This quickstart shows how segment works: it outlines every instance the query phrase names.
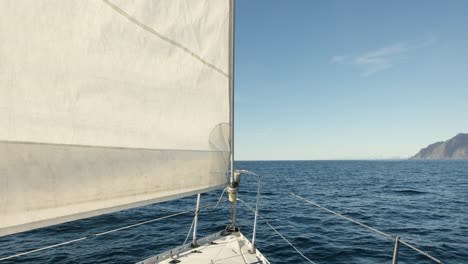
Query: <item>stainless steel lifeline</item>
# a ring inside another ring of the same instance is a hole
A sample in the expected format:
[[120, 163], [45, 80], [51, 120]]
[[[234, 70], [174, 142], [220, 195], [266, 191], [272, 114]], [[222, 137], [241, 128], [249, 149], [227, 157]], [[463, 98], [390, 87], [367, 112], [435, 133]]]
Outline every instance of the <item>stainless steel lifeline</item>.
[[359, 225], [364, 227], [372, 231], [388, 238], [395, 241], [394, 253], [393, 255], [392, 264], [396, 264], [398, 260], [399, 243], [401, 243], [432, 260], [437, 263], [443, 264], [443, 262], [427, 253], [419, 249], [400, 238], [396, 236], [393, 236], [382, 231], [376, 229], [345, 216], [329, 209], [324, 207], [313, 201], [307, 199], [291, 192], [290, 194], [301, 200], [313, 205], [321, 209], [329, 212], [337, 216]]
[[[266, 224], [279, 236], [289, 245], [305, 260], [310, 263], [315, 264], [317, 264], [316, 263], [306, 256], [293, 244], [283, 235], [274, 227], [270, 224], [268, 220], [261, 215], [258, 215], [264, 222]], [[238, 198], [237, 200], [241, 202], [241, 204], [245, 206], [248, 209], [253, 212], [255, 212], [255, 210], [242, 200]]]
[[[126, 226], [94, 234], [89, 235], [79, 238], [59, 243], [32, 250], [0, 258], [0, 262], [1, 261], [7, 260], [34, 253], [50, 249], [55, 248], [74, 243], [93, 238], [99, 237], [119, 231], [128, 229], [144, 225], [163, 220], [168, 218], [175, 217], [180, 215], [196, 212], [192, 209], [186, 211], [180, 212], [149, 220]], [[214, 206], [211, 210], [216, 209], [221, 201], [223, 194], [224, 196], [224, 191], [223, 191], [217, 203], [212, 203], [202, 206], [198, 205], [198, 210], [204, 209]]]

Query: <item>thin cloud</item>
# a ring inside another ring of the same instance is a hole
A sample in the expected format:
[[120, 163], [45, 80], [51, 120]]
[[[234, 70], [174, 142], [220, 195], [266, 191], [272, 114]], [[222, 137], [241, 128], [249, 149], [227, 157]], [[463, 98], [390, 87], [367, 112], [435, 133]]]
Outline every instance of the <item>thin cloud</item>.
[[436, 41], [436, 38], [431, 34], [426, 37], [426, 39], [420, 43], [412, 45], [402, 42], [397, 43], [385, 46], [379, 49], [366, 52], [360, 55], [354, 57], [346, 56], [333, 56], [330, 62], [333, 64], [344, 65], [350, 65], [359, 68], [362, 76], [366, 77], [387, 69], [393, 67], [395, 63], [394, 62], [396, 56], [426, 47], [430, 45]]
[[335, 64], [344, 64], [346, 62], [347, 58], [346, 56], [333, 56], [330, 62], [330, 63]]
[[380, 71], [387, 69], [393, 66], [393, 56], [399, 54], [403, 53], [408, 51], [408, 46], [403, 43], [398, 43], [396, 44], [390, 45], [377, 50], [371, 51], [363, 54], [355, 58], [352, 62], [352, 64], [358, 66], [362, 71], [362, 76], [369, 76]]

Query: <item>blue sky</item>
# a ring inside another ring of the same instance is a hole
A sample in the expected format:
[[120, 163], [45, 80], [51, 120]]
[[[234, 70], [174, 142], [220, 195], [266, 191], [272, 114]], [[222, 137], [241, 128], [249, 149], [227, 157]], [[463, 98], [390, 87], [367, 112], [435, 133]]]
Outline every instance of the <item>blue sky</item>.
[[468, 1], [382, 1], [236, 0], [236, 91], [235, 155], [237, 160], [354, 159], [365, 159], [403, 157], [414, 154], [421, 148], [436, 141], [446, 140], [461, 132], [468, 132]]

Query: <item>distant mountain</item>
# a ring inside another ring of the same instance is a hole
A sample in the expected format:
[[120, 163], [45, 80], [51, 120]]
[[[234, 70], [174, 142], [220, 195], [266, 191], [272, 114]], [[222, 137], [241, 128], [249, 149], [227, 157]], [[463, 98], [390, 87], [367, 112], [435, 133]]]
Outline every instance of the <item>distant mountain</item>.
[[430, 145], [425, 148], [421, 149], [417, 154], [409, 159], [468, 159], [468, 134], [460, 133], [451, 139], [444, 142], [437, 142]]

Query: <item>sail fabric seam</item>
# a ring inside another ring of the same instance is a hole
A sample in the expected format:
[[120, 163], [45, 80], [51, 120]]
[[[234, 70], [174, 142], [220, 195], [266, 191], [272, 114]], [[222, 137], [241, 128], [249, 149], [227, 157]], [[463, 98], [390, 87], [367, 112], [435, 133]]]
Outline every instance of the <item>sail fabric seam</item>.
[[229, 74], [204, 59], [199, 55], [194, 52], [180, 43], [167, 37], [141, 22], [113, 3], [108, 0], [102, 0], [104, 3], [123, 16], [136, 25], [166, 42], [180, 49], [205, 65], [219, 73], [229, 79]]
[[213, 150], [205, 150], [183, 149], [163, 149], [141, 148], [124, 147], [110, 146], [89, 145], [73, 144], [50, 143], [39, 142], [25, 141], [22, 141], [21, 141], [0, 140], [0, 143], [17, 144], [23, 144], [28, 145], [26, 144], [35, 145], [44, 145], [62, 147], [67, 147], [88, 148], [92, 148], [111, 149], [132, 150], [155, 151], [172, 151], [176, 152], [180, 151], [187, 152], [197, 152], [220, 153], [227, 152], [229, 151], [217, 150], [219, 149]]
[[214, 190], [224, 187], [224, 184], [216, 186], [210, 187], [199, 190], [188, 191], [184, 193], [169, 195], [171, 196], [160, 197], [148, 200], [139, 201], [121, 205], [112, 207], [79, 213], [71, 215], [63, 216], [35, 222], [32, 222], [15, 226], [0, 228], [0, 237], [6, 235], [22, 232], [34, 229], [52, 225], [60, 224], [62, 223], [80, 219], [87, 218], [107, 213], [110, 213], [132, 208], [144, 206], [153, 204], [157, 202], [163, 202], [185, 197], [200, 193], [208, 192]]

